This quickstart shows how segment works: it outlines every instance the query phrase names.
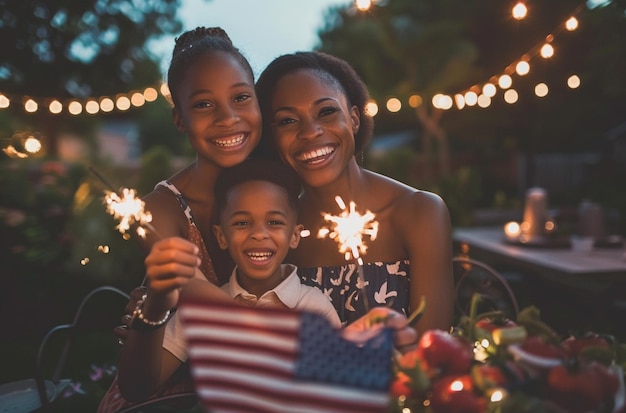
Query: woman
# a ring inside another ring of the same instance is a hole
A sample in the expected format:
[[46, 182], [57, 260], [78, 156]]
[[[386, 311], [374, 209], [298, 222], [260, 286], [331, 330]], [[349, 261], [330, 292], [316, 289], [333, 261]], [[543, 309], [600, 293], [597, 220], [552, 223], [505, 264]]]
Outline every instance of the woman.
[[435, 194], [418, 190], [359, 166], [355, 155], [361, 153], [372, 135], [373, 119], [364, 113], [368, 95], [365, 85], [348, 63], [338, 58], [320, 52], [300, 52], [281, 56], [270, 63], [260, 76], [257, 85], [257, 93], [263, 117], [264, 136], [281, 159], [299, 175], [305, 189], [301, 197], [299, 215], [305, 228], [316, 234], [318, 229], [329, 225], [324, 218], [325, 213], [338, 215], [342, 212], [335, 199], [338, 195], [347, 203], [353, 200], [359, 213], [374, 212], [379, 230], [375, 239], [364, 238], [367, 249], [363, 256], [364, 288], [361, 288], [355, 263], [347, 263], [334, 239], [312, 236], [303, 239], [287, 260], [297, 266], [304, 283], [317, 286], [330, 296], [343, 322], [350, 323], [364, 315], [371, 306], [387, 306], [407, 314], [419, 306], [420, 300], [425, 299], [427, 309], [417, 327], [418, 333], [435, 328], [448, 330], [453, 320], [453, 292], [451, 228], [448, 210], [441, 198]]

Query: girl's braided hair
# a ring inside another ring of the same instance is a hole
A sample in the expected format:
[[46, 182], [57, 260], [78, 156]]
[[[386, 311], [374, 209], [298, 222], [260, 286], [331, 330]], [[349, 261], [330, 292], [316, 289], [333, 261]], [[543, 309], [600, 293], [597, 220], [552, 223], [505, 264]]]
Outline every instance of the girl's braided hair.
[[226, 32], [221, 27], [198, 27], [182, 34], [176, 38], [171, 61], [167, 76], [167, 81], [174, 105], [177, 101], [179, 87], [185, 76], [185, 70], [197, 60], [201, 56], [218, 51], [227, 53], [234, 57], [249, 74], [253, 83], [254, 81], [254, 73], [248, 61], [243, 55], [238, 48], [235, 47]]

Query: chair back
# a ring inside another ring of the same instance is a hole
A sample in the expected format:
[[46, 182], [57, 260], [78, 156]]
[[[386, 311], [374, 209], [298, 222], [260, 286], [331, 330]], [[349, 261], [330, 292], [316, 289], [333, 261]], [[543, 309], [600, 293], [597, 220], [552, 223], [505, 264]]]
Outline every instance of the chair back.
[[472, 299], [475, 293], [480, 295], [477, 311], [480, 313], [491, 311], [501, 311], [514, 321], [519, 311], [517, 300], [514, 293], [505, 278], [497, 271], [488, 265], [480, 261], [465, 257], [453, 257], [453, 269], [455, 284], [455, 308], [459, 315], [469, 315]]
[[[44, 336], [39, 346], [36, 361], [36, 383], [43, 412], [48, 410], [52, 401], [56, 399], [66, 386], [78, 378], [68, 377], [68, 373], [85, 370], [85, 377], [88, 377], [90, 366], [102, 366], [116, 362], [119, 345], [113, 333], [113, 328], [121, 323], [121, 318], [124, 314], [125, 308], [129, 300], [129, 294], [113, 286], [100, 286], [90, 291], [82, 300], [71, 323], [54, 326]], [[51, 383], [56, 391], [50, 391]]]

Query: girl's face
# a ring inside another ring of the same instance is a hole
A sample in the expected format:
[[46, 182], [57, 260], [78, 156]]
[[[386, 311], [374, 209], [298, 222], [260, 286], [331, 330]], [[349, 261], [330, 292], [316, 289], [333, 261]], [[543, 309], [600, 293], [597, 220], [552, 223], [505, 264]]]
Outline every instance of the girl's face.
[[334, 182], [345, 169], [348, 163], [354, 156], [355, 145], [354, 134], [358, 130], [359, 122], [358, 112], [355, 106], [349, 108], [343, 90], [322, 77], [317, 72], [309, 70], [299, 70], [283, 77], [276, 85], [271, 101], [270, 112], [273, 137], [282, 160], [293, 168], [307, 186], [318, 187]]
[[224, 52], [215, 52], [201, 57], [189, 66], [179, 88], [177, 105], [174, 109], [174, 121], [179, 130], [187, 135], [199, 158], [206, 159], [222, 167], [228, 167], [239, 163], [248, 157], [259, 141], [261, 132], [261, 115], [254, 89], [253, 79], [234, 57]]

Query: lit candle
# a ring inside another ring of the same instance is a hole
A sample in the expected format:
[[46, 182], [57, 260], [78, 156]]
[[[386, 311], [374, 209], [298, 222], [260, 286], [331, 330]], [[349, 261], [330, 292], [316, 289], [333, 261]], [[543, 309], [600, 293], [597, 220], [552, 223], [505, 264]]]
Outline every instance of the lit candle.
[[521, 233], [521, 229], [519, 224], [517, 222], [511, 221], [512, 222], [507, 222], [504, 227], [504, 231], [507, 241], [518, 241]]
[[525, 206], [524, 211], [522, 231], [525, 238], [529, 240], [540, 238], [544, 235], [545, 223], [547, 219], [547, 194], [544, 188], [530, 188], [526, 193]]

